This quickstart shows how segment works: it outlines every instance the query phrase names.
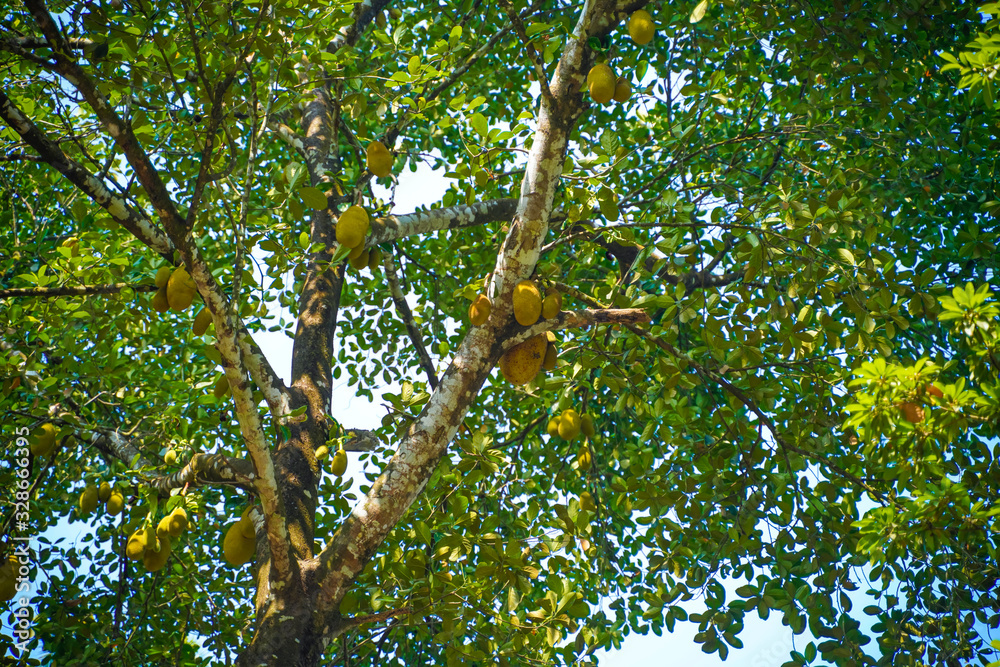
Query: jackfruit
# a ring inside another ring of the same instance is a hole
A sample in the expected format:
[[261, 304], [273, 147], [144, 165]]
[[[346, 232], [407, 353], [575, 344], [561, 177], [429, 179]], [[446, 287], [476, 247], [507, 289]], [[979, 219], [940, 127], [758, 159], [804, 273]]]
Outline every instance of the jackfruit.
[[355, 248], [363, 243], [370, 226], [368, 214], [362, 207], [354, 205], [348, 208], [340, 217], [336, 225], [336, 236], [337, 242], [350, 248]]
[[632, 90], [630, 82], [625, 77], [619, 77], [616, 83], [613, 99], [617, 102], [622, 103], [627, 102], [631, 96]]
[[394, 158], [384, 144], [379, 141], [374, 141], [369, 144], [366, 151], [367, 167], [376, 177], [383, 178], [389, 176], [392, 172]]
[[137, 560], [141, 559], [145, 550], [146, 542], [146, 529], [140, 528], [131, 535], [126, 546], [126, 556], [132, 560]]
[[113, 489], [105, 505], [106, 512], [112, 516], [116, 516], [122, 512], [124, 505], [124, 499], [122, 494], [116, 490]]
[[191, 304], [197, 291], [196, 284], [184, 267], [178, 267], [171, 275], [167, 284], [167, 298], [169, 306], [172, 310], [179, 312], [188, 308]]
[[170, 309], [167, 294], [167, 287], [165, 286], [160, 287], [154, 295], [152, 301], [152, 306], [156, 312], [163, 313]]
[[164, 288], [167, 284], [172, 272], [172, 268], [165, 266], [158, 269], [154, 279], [154, 283], [157, 288]]
[[174, 465], [177, 460], [177, 454], [175, 450], [171, 448], [165, 453], [164, 458], [164, 462], [168, 465]]
[[225, 535], [223, 543], [223, 552], [224, 558], [230, 565], [238, 567], [248, 562], [254, 557], [256, 549], [256, 540], [252, 537], [246, 537], [241, 528], [240, 522], [236, 522], [230, 526]]
[[381, 250], [374, 248], [370, 250], [369, 256], [368, 267], [374, 277], [378, 269], [382, 266], [383, 258]]
[[213, 393], [216, 399], [221, 399], [230, 393], [230, 385], [227, 376], [224, 374], [219, 377], [213, 390]]
[[242, 513], [238, 524], [240, 525], [241, 533], [245, 538], [251, 539], [255, 538], [256, 531], [255, 526], [251, 517], [250, 514], [254, 506], [248, 506]]
[[79, 497], [79, 513], [81, 517], [86, 517], [96, 509], [98, 503], [99, 493], [97, 487], [91, 485], [86, 487]]
[[192, 328], [194, 335], [201, 336], [206, 333], [206, 332], [213, 322], [211, 313], [208, 308], [203, 308], [198, 314], [194, 320]]
[[326, 445], [322, 445], [315, 450], [315, 456], [317, 460], [322, 460], [329, 454], [329, 449]]
[[187, 529], [188, 525], [187, 515], [185, 509], [182, 507], [176, 507], [169, 516], [168, 529], [170, 536], [173, 538], [179, 537], [182, 532]]
[[588, 446], [584, 445], [580, 450], [577, 459], [577, 469], [582, 472], [589, 470], [592, 464], [592, 455]]
[[606, 63], [601, 63], [592, 67], [587, 77], [588, 88], [591, 96], [595, 101], [601, 104], [606, 104], [612, 100], [614, 95], [617, 79], [612, 69]]
[[491, 313], [491, 303], [488, 297], [484, 294], [479, 294], [469, 307], [469, 319], [472, 325], [477, 326], [484, 324], [488, 320]]
[[580, 507], [585, 510], [593, 512], [597, 510], [596, 505], [592, 495], [588, 491], [584, 491], [584, 492], [580, 494]]
[[357, 271], [361, 271], [367, 267], [369, 259], [369, 251], [362, 248], [361, 254], [355, 259], [349, 260], [351, 267]]
[[110, 484], [105, 481], [100, 483], [98, 490], [98, 498], [100, 502], [106, 502], [109, 498], [111, 494], [112, 490]]
[[55, 447], [56, 441], [56, 436], [58, 431], [54, 425], [50, 423], [45, 423], [38, 427], [32, 434], [32, 440], [29, 448], [32, 455], [38, 457], [44, 457], [49, 455]]
[[558, 436], [559, 417], [558, 415], [549, 419], [547, 426], [547, 434], [552, 437]]
[[592, 417], [588, 414], [584, 414], [581, 418], [581, 430], [584, 435], [591, 438], [595, 437], [596, 433]]
[[170, 531], [170, 515], [165, 515], [167, 516], [162, 517], [158, 523], [156, 529], [156, 533], [158, 538], [169, 535]]
[[540, 293], [533, 281], [525, 280], [518, 283], [514, 288], [512, 298], [514, 314], [517, 322], [523, 326], [529, 326], [535, 324], [541, 315], [542, 307], [542, 301]]
[[562, 306], [562, 298], [560, 292], [552, 292], [546, 296], [542, 303], [542, 316], [546, 319], [551, 319], [557, 316], [561, 310]]
[[572, 409], [567, 409], [562, 413], [559, 425], [559, 435], [564, 439], [570, 441], [574, 440], [579, 436], [581, 428], [581, 421], [579, 413]]
[[500, 371], [505, 379], [515, 385], [523, 385], [528, 383], [536, 376], [542, 365], [547, 344], [546, 337], [542, 334], [533, 337], [515, 346], [503, 354], [499, 362]]
[[651, 16], [647, 11], [640, 9], [630, 15], [628, 23], [628, 31], [630, 36], [635, 43], [639, 45], [644, 45], [648, 43], [653, 39], [655, 32], [655, 25]]
[[546, 370], [550, 371], [555, 368], [557, 360], [557, 350], [555, 345], [549, 342], [546, 347], [545, 355], [543, 360], [542, 367]]
[[171, 550], [171, 540], [169, 534], [164, 534], [159, 536], [157, 550], [147, 548], [143, 554], [143, 564], [146, 570], [150, 572], [155, 572], [161, 569], [166, 563], [169, 557]]
[[346, 472], [348, 460], [346, 452], [343, 448], [339, 448], [335, 454], [331, 463], [331, 473], [340, 478]]

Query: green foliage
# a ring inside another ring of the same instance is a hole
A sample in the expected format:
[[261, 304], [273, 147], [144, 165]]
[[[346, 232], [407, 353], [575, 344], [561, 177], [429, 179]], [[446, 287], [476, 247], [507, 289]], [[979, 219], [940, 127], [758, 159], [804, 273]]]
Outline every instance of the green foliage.
[[[704, 652], [732, 656], [749, 616], [776, 617], [808, 642], [791, 663], [926, 665], [991, 654], [972, 626], [997, 624], [996, 460], [998, 307], [986, 284], [995, 278], [997, 117], [988, 78], [993, 42], [979, 36], [957, 82], [936, 70], [937, 54], [962, 50], [984, 26], [965, 4], [912, 2], [655, 2], [648, 7], [659, 28], [653, 43], [637, 47], [621, 24], [598, 49], [635, 90], [629, 105], [590, 106], [575, 124], [547, 244], [535, 274], [542, 291], [561, 290], [565, 309], [642, 307], [654, 318], [647, 328], [597, 327], [561, 331], [557, 370], [522, 389], [490, 376], [420, 497], [383, 543], [340, 604], [345, 617], [405, 611], [346, 632], [326, 649], [356, 665], [591, 664], [598, 649], [617, 648], [629, 633], [662, 633], [692, 622]], [[423, 162], [448, 175], [451, 185], [432, 209], [520, 195], [524, 151], [534, 143], [539, 96], [527, 53], [499, 3], [411, 3], [383, 29], [369, 25], [354, 48], [323, 49], [351, 23], [352, 2], [278, 2], [265, 11], [251, 2], [52, 4], [68, 33], [106, 46], [77, 57], [139, 138], [183, 214], [193, 210], [197, 245], [248, 331], [295, 334], [300, 297], [312, 256], [325, 249], [309, 235], [313, 211], [361, 201], [373, 219], [391, 211], [396, 189]], [[167, 259], [150, 251], [47, 164], [26, 159], [0, 166], [0, 289], [129, 283], [117, 294], [5, 299], [0, 314], [0, 391], [8, 429], [53, 420], [70, 439], [31, 472], [39, 481], [29, 533], [73, 521], [80, 489], [100, 479], [118, 484], [130, 510], [117, 519], [96, 511], [81, 542], [41, 541], [35, 554], [37, 620], [32, 646], [62, 665], [228, 662], [253, 639], [255, 578], [222, 562], [222, 535], [249, 497], [225, 485], [195, 484], [185, 490], [192, 526], [174, 545], [168, 567], [151, 575], [123, 557], [125, 539], [144, 522], [155, 526], [164, 510], [146, 482], [177, 471], [159, 464], [163, 452], [247, 455], [230, 399], [212, 396], [221, 363], [211, 337], [190, 332], [196, 311], [155, 313], [148, 288]], [[385, 466], [433, 393], [383, 276], [349, 270], [340, 297], [332, 375], [337, 405], [363, 397], [388, 406], [374, 430], [380, 446], [357, 456], [368, 471], [358, 487], [325, 473], [315, 488], [317, 548], [333, 535]], [[426, 347], [444, 363], [463, 344], [467, 306], [493, 268], [510, 223], [504, 221], [404, 238], [382, 249], [395, 257]], [[150, 198], [84, 101], [31, 60], [0, 47], [5, 93], [73, 158], [107, 179], [132, 206], [155, 216]], [[320, 180], [311, 179], [305, 157], [281, 139], [282, 126], [301, 131], [300, 108], [319, 84], [335, 103], [338, 122]], [[577, 20], [578, 3], [513, 4], [549, 77]], [[580, 466], [579, 446], [545, 434], [548, 418], [569, 408], [594, 415], [593, 466]], [[364, 145], [400, 129], [386, 198], [365, 179]], [[307, 415], [271, 415], [258, 389], [256, 403], [276, 451]], [[125, 434], [139, 456], [123, 462], [92, 443], [107, 431]], [[3, 40], [37, 32], [28, 11], [19, 6], [0, 31]], [[207, 133], [217, 84], [231, 74], [218, 133]], [[32, 153], [9, 127], [0, 132], [4, 155]], [[848, 593], [870, 585], [874, 605], [853, 611]], [[919, 404], [927, 417], [917, 424], [903, 419], [899, 403]], [[193, 188], [203, 167], [216, 176], [196, 202]], [[14, 480], [13, 456], [3, 457], [0, 486]], [[982, 91], [976, 100], [956, 91], [956, 84]], [[77, 236], [78, 255], [61, 243]], [[586, 491], [597, 509], [580, 508]], [[740, 582], [734, 599], [722, 584]], [[2, 521], [14, 510], [3, 497]]]

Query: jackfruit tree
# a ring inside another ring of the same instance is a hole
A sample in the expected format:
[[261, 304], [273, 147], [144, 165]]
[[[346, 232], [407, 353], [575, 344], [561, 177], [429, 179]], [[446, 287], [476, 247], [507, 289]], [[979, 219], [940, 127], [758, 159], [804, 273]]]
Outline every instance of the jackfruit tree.
[[[950, 67], [989, 24], [970, 2], [521, 0], [435, 2], [248, 0], [190, 2], [14, 0], [0, 21], [0, 385], [3, 427], [0, 508], [4, 659], [59, 665], [590, 665], [635, 633], [659, 635], [692, 624], [702, 651], [726, 659], [755, 618], [782, 623], [797, 641], [787, 664], [955, 665], [994, 660], [987, 628], [998, 625], [998, 360], [996, 252], [998, 118], [987, 73], [973, 85]], [[413, 185], [426, 199], [403, 211], [396, 194]], [[31, 608], [30, 632], [17, 633], [11, 613]], [[286, 333], [290, 362], [262, 340]], [[379, 417], [346, 408], [370, 400]]]

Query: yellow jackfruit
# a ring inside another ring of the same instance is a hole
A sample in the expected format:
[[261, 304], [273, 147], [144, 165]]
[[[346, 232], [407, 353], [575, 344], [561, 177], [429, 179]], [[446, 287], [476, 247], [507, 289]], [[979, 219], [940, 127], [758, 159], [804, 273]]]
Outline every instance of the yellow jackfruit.
[[122, 512], [124, 505], [124, 499], [122, 494], [116, 490], [113, 489], [105, 504], [105, 508], [107, 513], [112, 516], [116, 516]]
[[581, 416], [581, 430], [584, 435], [591, 438], [595, 436], [596, 432], [592, 418], [588, 413]]
[[315, 456], [317, 460], [322, 460], [329, 454], [329, 449], [326, 445], [322, 445], [315, 450]]
[[169, 305], [166, 284], [162, 287], [160, 287], [154, 295], [152, 301], [152, 306], [156, 312], [163, 313], [169, 310]]
[[546, 319], [551, 319], [557, 316], [561, 310], [562, 306], [562, 295], [558, 292], [552, 292], [546, 296], [542, 303], [542, 316]]
[[518, 283], [514, 288], [512, 297], [514, 314], [518, 323], [524, 326], [529, 326], [535, 324], [541, 315], [542, 307], [542, 301], [540, 293], [533, 281], [526, 280]]
[[367, 267], [369, 259], [369, 251], [362, 248], [362, 251], [357, 258], [349, 260], [351, 267], [357, 271], [361, 271]]
[[98, 504], [99, 496], [98, 488], [92, 485], [86, 487], [79, 497], [79, 513], [81, 517], [87, 516], [95, 510]]
[[343, 448], [339, 448], [335, 454], [331, 463], [331, 473], [340, 478], [346, 472], [348, 460], [346, 452]]
[[166, 515], [160, 519], [157, 525], [156, 530], [157, 537], [161, 538], [166, 535], [169, 535], [170, 531], [170, 516]]
[[547, 426], [547, 434], [553, 437], [558, 435], [559, 417], [558, 415], [549, 419]]
[[129, 559], [136, 560], [141, 559], [145, 550], [146, 542], [146, 533], [145, 529], [140, 528], [131, 535], [126, 546], [126, 555]]
[[241, 529], [240, 522], [236, 522], [230, 526], [225, 535], [223, 543], [223, 552], [224, 558], [230, 565], [238, 567], [248, 562], [254, 557], [256, 549], [256, 540], [252, 537], [246, 537]]
[[253, 506], [248, 506], [241, 515], [240, 521], [237, 523], [240, 527], [241, 533], [245, 538], [251, 539], [255, 538], [256, 530], [252, 519], [250, 516]]
[[162, 288], [166, 286], [172, 272], [172, 268], [165, 266], [158, 269], [154, 279], [154, 283], [157, 288]]
[[528, 383], [536, 376], [542, 365], [547, 344], [546, 337], [542, 334], [531, 338], [515, 346], [503, 354], [499, 362], [500, 371], [505, 379], [515, 385], [523, 385]]
[[168, 517], [168, 532], [172, 538], [179, 537], [182, 532], [187, 529], [188, 525], [187, 514], [183, 507], [176, 507]]
[[627, 102], [631, 96], [632, 90], [630, 82], [625, 77], [619, 77], [616, 83], [613, 99], [617, 102], [622, 103]]
[[368, 267], [374, 277], [381, 266], [382, 266], [383, 258], [381, 250], [374, 248], [370, 250], [369, 256]]
[[55, 447], [56, 442], [56, 438], [58, 431], [54, 425], [50, 423], [45, 423], [38, 427], [32, 434], [29, 448], [32, 455], [38, 457], [44, 457], [49, 455]]
[[98, 488], [98, 498], [100, 502], [106, 502], [109, 498], [111, 494], [112, 490], [111, 485], [105, 481], [101, 482]]
[[488, 320], [491, 313], [491, 303], [488, 297], [484, 294], [479, 294], [470, 306], [468, 314], [470, 322], [475, 326], [479, 326], [483, 324]]
[[585, 444], [580, 450], [577, 459], [577, 469], [582, 472], [589, 470], [592, 464], [592, 455], [588, 446]]
[[184, 267], [178, 267], [171, 275], [167, 284], [167, 299], [170, 308], [175, 311], [182, 311], [188, 308], [191, 304], [197, 291], [196, 284]]
[[355, 248], [363, 243], [370, 226], [369, 218], [367, 212], [359, 206], [351, 206], [339, 217], [336, 227], [336, 238], [338, 243], [351, 248]]
[[392, 172], [392, 168], [394, 159], [392, 155], [385, 145], [378, 141], [374, 141], [369, 144], [366, 151], [367, 167], [376, 177], [383, 178], [389, 176]]
[[192, 327], [194, 335], [199, 336], [204, 335], [213, 322], [212, 315], [208, 308], [203, 308], [195, 318]]
[[617, 79], [612, 69], [606, 63], [601, 63], [594, 66], [588, 74], [587, 81], [589, 91], [592, 98], [597, 102], [601, 104], [606, 104], [612, 100], [614, 95]]
[[172, 465], [176, 463], [177, 459], [177, 454], [175, 450], [171, 448], [165, 453], [164, 458], [164, 462], [168, 465]]
[[230, 388], [229, 382], [227, 376], [224, 374], [219, 377], [213, 390], [213, 393], [216, 399], [221, 399], [230, 393]]
[[158, 550], [147, 548], [143, 554], [143, 564], [146, 570], [151, 572], [155, 572], [161, 569], [166, 563], [169, 557], [171, 550], [171, 540], [169, 534], [159, 535], [158, 544]]
[[648, 43], [653, 39], [655, 32], [655, 25], [651, 16], [647, 11], [641, 9], [632, 13], [628, 22], [628, 31], [630, 36], [635, 43], [640, 45], [644, 45]]
[[579, 413], [575, 410], [571, 409], [567, 409], [562, 413], [559, 426], [559, 435], [564, 439], [569, 441], [573, 440], [579, 436], [581, 428], [581, 421]]

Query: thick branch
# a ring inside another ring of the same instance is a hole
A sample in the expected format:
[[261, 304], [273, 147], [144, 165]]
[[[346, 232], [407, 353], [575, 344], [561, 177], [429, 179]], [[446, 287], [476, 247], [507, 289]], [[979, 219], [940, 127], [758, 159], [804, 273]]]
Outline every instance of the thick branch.
[[151, 479], [147, 483], [162, 495], [167, 495], [172, 488], [180, 488], [186, 485], [230, 485], [248, 487], [253, 484], [255, 477], [252, 463], [248, 460], [228, 457], [222, 454], [213, 454], [195, 453], [184, 467], [174, 474]]
[[417, 212], [400, 216], [390, 216], [372, 221], [371, 232], [366, 241], [366, 247], [371, 247], [410, 236], [424, 234], [449, 229], [457, 229], [497, 222], [510, 222], [517, 208], [518, 199], [498, 199], [467, 205], [463, 205]]
[[[589, 38], [604, 36], [622, 18], [620, 8], [612, 0], [587, 1], [574, 33], [568, 40], [552, 82], [553, 106], [543, 108], [528, 159], [515, 219], [497, 261], [493, 289], [494, 314], [486, 325], [471, 328], [431, 397], [384, 470], [320, 554], [316, 580], [320, 587], [318, 611], [326, 620], [317, 633], [329, 642], [338, 632], [338, 605], [349, 585], [426, 484], [503, 349], [501, 334], [509, 328], [512, 315], [509, 297], [515, 283], [532, 275], [548, 225], [555, 189], [560, 177], [566, 149], [576, 120], [583, 108], [581, 91], [587, 67], [594, 58], [587, 45]], [[576, 316], [566, 313], [567, 322]]]
[[45, 298], [67, 296], [79, 296], [109, 294], [116, 294], [126, 289], [130, 289], [136, 292], [155, 292], [157, 289], [155, 285], [138, 285], [131, 283], [114, 283], [116, 284], [74, 286], [25, 288], [18, 288], [0, 289], [0, 298], [41, 297]]

